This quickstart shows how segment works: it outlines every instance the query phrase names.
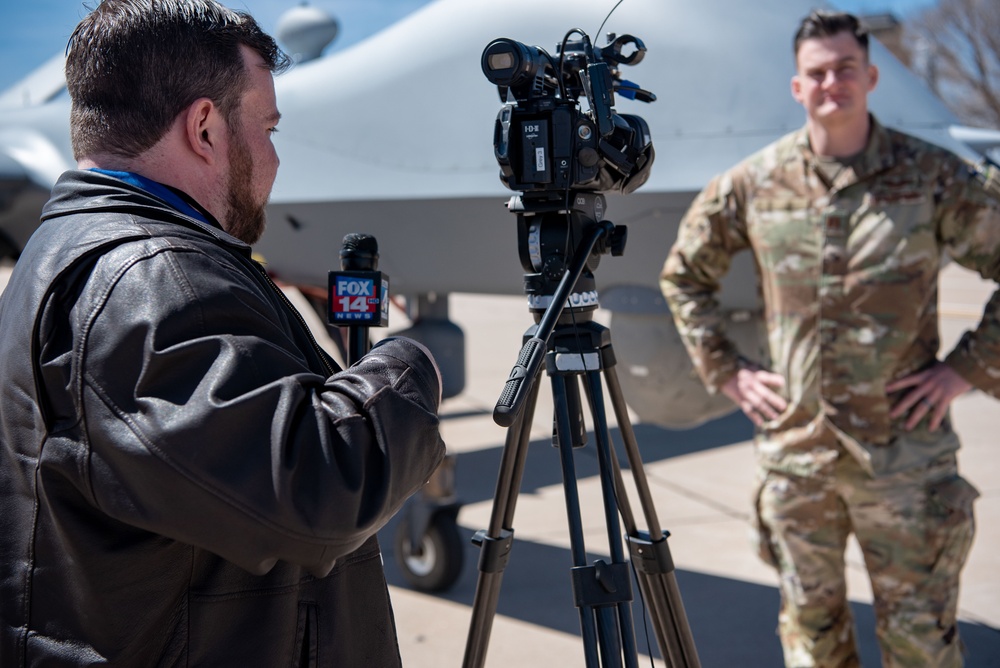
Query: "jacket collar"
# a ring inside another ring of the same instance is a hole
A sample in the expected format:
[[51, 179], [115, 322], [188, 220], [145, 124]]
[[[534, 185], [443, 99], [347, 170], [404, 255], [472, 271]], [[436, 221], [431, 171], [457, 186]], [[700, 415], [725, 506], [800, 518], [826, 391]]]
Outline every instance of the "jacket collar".
[[86, 170], [107, 175], [138, 187], [161, 200], [172, 208], [183, 214], [203, 221], [221, 229], [221, 226], [211, 214], [191, 197], [181, 190], [145, 177], [140, 174], [132, 172], [106, 170], [96, 168]]
[[51, 197], [44, 207], [41, 216], [42, 221], [78, 213], [122, 213], [139, 215], [167, 222], [178, 224], [207, 233], [223, 243], [250, 251], [248, 245], [225, 232], [215, 218], [181, 191], [171, 190], [193, 208], [192, 212], [180, 211], [168, 198], [159, 197], [139, 184], [100, 171], [80, 170], [70, 170], [62, 174], [53, 188]]

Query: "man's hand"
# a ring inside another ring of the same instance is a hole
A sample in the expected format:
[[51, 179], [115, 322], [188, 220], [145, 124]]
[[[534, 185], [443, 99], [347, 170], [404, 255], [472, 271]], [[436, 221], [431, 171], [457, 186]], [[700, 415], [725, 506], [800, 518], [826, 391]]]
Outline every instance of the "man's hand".
[[762, 426], [764, 422], [774, 419], [787, 408], [787, 402], [771, 389], [784, 387], [784, 380], [781, 375], [759, 369], [742, 368], [721, 387], [721, 391], [733, 400], [746, 415], [758, 426]]
[[929, 428], [935, 432], [941, 424], [953, 400], [973, 387], [949, 366], [939, 361], [926, 370], [900, 379], [888, 384], [885, 389], [890, 393], [907, 388], [912, 388], [894, 407], [890, 413], [890, 418], [896, 418], [910, 411], [910, 415], [905, 424], [905, 429], [912, 430], [927, 414], [932, 412]]

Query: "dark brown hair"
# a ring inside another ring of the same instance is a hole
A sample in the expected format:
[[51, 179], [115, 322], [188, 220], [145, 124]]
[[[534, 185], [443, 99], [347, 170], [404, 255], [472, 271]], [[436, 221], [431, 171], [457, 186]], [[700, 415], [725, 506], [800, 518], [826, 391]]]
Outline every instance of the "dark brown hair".
[[858, 18], [851, 14], [847, 13], [822, 10], [814, 10], [802, 20], [794, 38], [793, 47], [793, 53], [796, 57], [801, 44], [804, 40], [823, 37], [831, 37], [842, 32], [847, 32], [851, 34], [862, 48], [867, 59], [869, 51], [869, 35], [868, 31]]
[[74, 30], [67, 46], [66, 79], [72, 101], [71, 136], [75, 158], [102, 152], [133, 158], [153, 146], [164, 135], [179, 113], [200, 97], [207, 97], [216, 103], [229, 124], [248, 83], [240, 48], [243, 44], [259, 54], [272, 73], [287, 69], [290, 60], [249, 14], [228, 9], [213, 0], [103, 0]]

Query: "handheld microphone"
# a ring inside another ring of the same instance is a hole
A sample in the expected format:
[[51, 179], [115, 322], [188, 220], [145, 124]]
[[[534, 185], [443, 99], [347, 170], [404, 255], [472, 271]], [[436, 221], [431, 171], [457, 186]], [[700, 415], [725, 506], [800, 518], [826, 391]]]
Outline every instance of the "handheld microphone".
[[328, 321], [332, 325], [388, 326], [388, 298], [389, 278], [376, 269], [378, 262], [378, 247], [376, 239], [372, 235], [353, 233], [346, 235], [340, 252], [342, 271], [329, 271], [329, 287], [328, 296], [329, 304]]

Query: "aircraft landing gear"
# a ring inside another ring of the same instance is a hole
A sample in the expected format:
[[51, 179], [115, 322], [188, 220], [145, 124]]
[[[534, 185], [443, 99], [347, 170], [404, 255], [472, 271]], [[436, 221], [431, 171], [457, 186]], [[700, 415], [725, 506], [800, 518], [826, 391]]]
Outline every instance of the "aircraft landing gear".
[[460, 576], [464, 560], [465, 544], [457, 527], [457, 515], [461, 505], [455, 496], [454, 485], [455, 458], [450, 454], [442, 462], [423, 489], [408, 500], [401, 514], [402, 519], [397, 528], [393, 543], [396, 561], [408, 583], [416, 590], [424, 592], [439, 592], [450, 588]]
[[[461, 505], [455, 498], [455, 456], [448, 455], [422, 490], [408, 500], [400, 515], [401, 519], [394, 537], [395, 559], [408, 583], [416, 590], [424, 592], [441, 592], [451, 587], [461, 574], [467, 541], [463, 540], [457, 525], [457, 515]], [[465, 354], [464, 335], [459, 326], [449, 320], [447, 295], [420, 294], [407, 301], [407, 311], [413, 325], [395, 334], [418, 340], [431, 350], [441, 370], [443, 399], [461, 394], [465, 384]]]

